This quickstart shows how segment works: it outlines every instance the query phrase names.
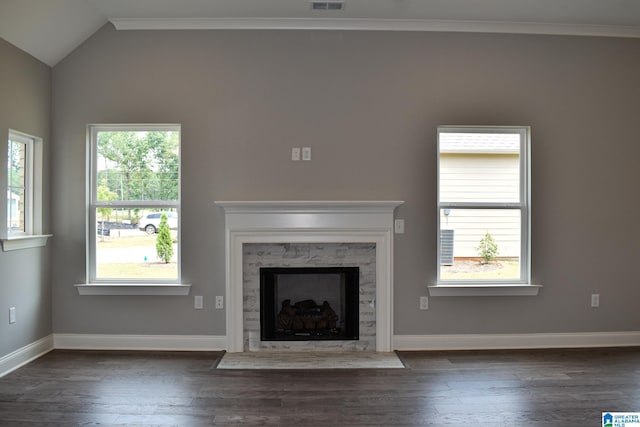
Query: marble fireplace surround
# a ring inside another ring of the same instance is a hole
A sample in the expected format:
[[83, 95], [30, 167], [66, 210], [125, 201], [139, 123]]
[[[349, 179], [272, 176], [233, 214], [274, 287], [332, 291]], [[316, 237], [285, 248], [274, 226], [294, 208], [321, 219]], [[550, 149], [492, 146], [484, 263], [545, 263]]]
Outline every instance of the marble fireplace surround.
[[226, 339], [228, 352], [244, 352], [243, 301], [243, 245], [254, 243], [374, 243], [376, 247], [376, 342], [375, 349], [379, 352], [392, 352], [393, 320], [393, 229], [394, 211], [403, 201], [215, 201], [225, 211], [226, 259]]

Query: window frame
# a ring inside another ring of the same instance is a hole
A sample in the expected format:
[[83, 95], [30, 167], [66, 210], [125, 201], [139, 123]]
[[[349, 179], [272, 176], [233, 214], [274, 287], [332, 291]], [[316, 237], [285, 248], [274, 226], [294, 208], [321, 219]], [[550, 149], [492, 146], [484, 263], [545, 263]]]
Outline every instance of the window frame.
[[[540, 286], [531, 284], [531, 207], [530, 168], [531, 132], [530, 126], [482, 126], [449, 125], [437, 127], [437, 216], [437, 265], [436, 283], [428, 288], [432, 296], [517, 295], [536, 295]], [[518, 279], [486, 280], [442, 280], [441, 275], [440, 257], [441, 247], [441, 213], [442, 209], [511, 210], [516, 209], [520, 211], [520, 274]], [[520, 135], [519, 167], [519, 202], [462, 202], [458, 201], [448, 202], [441, 201], [441, 169], [441, 136], [445, 133], [516, 133]]]
[[[182, 155], [181, 138], [181, 124], [96, 124], [88, 126], [88, 153], [87, 172], [88, 176], [86, 217], [87, 225], [87, 235], [86, 239], [87, 253], [87, 261], [86, 284], [76, 285], [80, 294], [95, 295], [188, 295], [189, 286], [185, 285], [184, 291], [177, 288], [183, 288], [181, 264], [181, 194], [182, 181], [181, 172]], [[156, 208], [175, 209], [178, 215], [177, 252], [176, 251], [177, 273], [176, 279], [97, 278], [97, 246], [98, 236], [96, 210], [102, 207], [116, 208], [120, 207], [141, 208]], [[179, 161], [178, 166], [178, 200], [157, 201], [129, 200], [97, 201], [98, 178], [98, 164], [97, 136], [99, 132], [116, 132], [118, 131], [148, 132], [153, 131], [169, 131], [178, 132]], [[164, 288], [158, 291], [157, 287]], [[169, 285], [179, 285], [173, 287]]]
[[[2, 163], [0, 183], [4, 193], [0, 207], [0, 220], [3, 225], [0, 229], [0, 241], [3, 251], [8, 251], [45, 246], [52, 234], [43, 234], [43, 207], [42, 203], [43, 193], [42, 181], [43, 177], [43, 142], [42, 138], [12, 129], [8, 129], [8, 136], [0, 157]], [[25, 195], [24, 218], [25, 224], [24, 231], [11, 231], [8, 226], [8, 212], [9, 204], [6, 196], [10, 187], [8, 180], [8, 151], [10, 142], [16, 142], [25, 144], [25, 174], [24, 181]]]

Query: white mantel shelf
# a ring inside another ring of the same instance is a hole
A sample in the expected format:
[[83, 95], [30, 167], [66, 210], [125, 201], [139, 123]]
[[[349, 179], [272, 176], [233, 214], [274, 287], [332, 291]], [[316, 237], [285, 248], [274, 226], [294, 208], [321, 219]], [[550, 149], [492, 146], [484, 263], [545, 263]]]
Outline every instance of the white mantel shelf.
[[215, 201], [216, 204], [224, 208], [227, 213], [244, 213], [277, 212], [281, 213], [292, 212], [302, 212], [307, 213], [316, 211], [321, 212], [381, 212], [385, 213], [392, 212], [397, 207], [404, 203], [403, 201]]
[[387, 352], [392, 350], [393, 264], [393, 222], [395, 209], [405, 202], [399, 201], [218, 201], [214, 203], [224, 209], [226, 242], [227, 350], [231, 352], [244, 352], [243, 328], [242, 247], [244, 243], [277, 243], [368, 242], [376, 244], [376, 351]]
[[392, 218], [395, 208], [402, 204], [402, 201], [215, 201], [217, 205], [224, 208], [226, 229], [235, 231], [256, 229], [265, 230], [298, 230], [303, 229], [319, 231], [340, 230], [349, 230], [358, 232], [374, 229], [384, 229], [392, 226]]

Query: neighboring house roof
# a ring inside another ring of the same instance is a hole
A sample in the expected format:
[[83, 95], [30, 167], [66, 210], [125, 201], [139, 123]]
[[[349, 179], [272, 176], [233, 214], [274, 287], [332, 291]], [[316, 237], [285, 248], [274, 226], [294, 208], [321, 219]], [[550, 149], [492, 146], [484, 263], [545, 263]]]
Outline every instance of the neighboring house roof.
[[514, 134], [470, 133], [441, 133], [439, 142], [440, 146], [440, 153], [501, 154], [515, 154], [519, 153], [520, 147], [520, 135]]

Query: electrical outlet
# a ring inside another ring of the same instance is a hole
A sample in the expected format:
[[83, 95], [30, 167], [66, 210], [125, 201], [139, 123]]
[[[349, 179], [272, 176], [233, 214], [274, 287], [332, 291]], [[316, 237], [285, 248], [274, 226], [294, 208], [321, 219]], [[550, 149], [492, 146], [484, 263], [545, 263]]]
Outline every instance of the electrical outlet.
[[599, 308], [599, 294], [592, 294], [591, 297], [591, 307], [597, 308], [598, 306]]
[[299, 161], [300, 159], [300, 148], [296, 147], [293, 147], [291, 153], [291, 160], [294, 161]]
[[10, 307], [9, 310], [9, 324], [12, 324], [16, 322], [16, 311], [15, 307]]
[[194, 296], [194, 308], [197, 309], [203, 309], [203, 296]]
[[218, 309], [223, 309], [224, 307], [224, 297], [222, 296], [216, 296], [215, 299], [215, 308]]
[[420, 299], [420, 310], [428, 310], [429, 307], [428, 302], [428, 297], [426, 296], [421, 296]]
[[305, 161], [310, 161], [311, 159], [311, 147], [303, 147], [302, 150], [302, 160]]

